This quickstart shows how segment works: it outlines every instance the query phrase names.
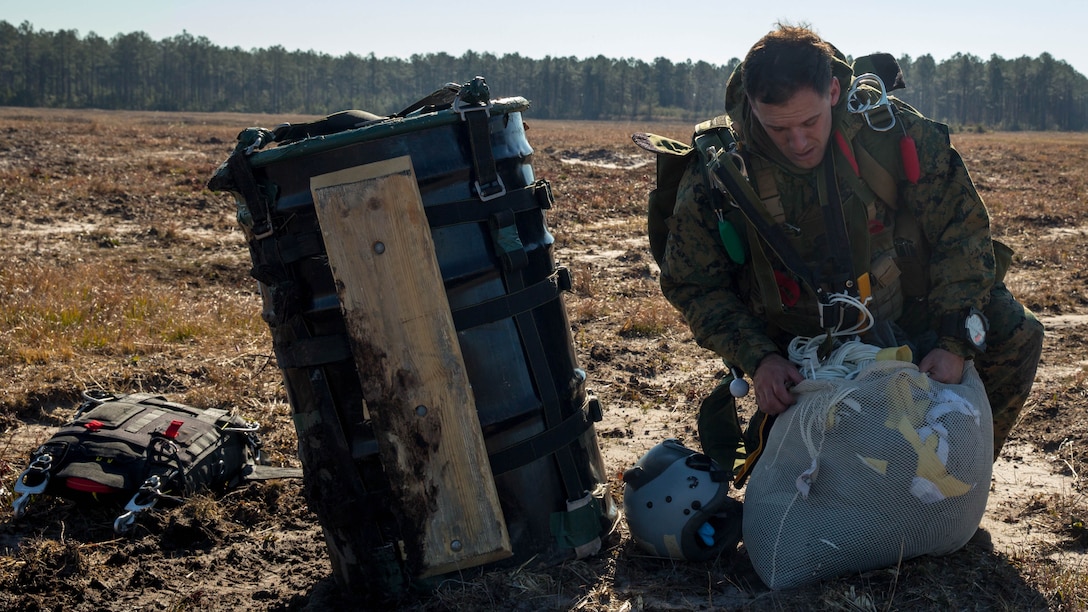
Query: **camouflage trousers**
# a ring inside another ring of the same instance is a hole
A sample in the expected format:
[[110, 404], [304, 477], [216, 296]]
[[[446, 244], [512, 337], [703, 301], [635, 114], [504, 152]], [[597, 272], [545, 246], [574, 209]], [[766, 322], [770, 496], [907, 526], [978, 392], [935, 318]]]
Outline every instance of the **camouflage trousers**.
[[[1030, 393], [1041, 353], [1044, 330], [1037, 318], [1014, 298], [1004, 285], [999, 283], [991, 292], [990, 300], [984, 311], [990, 325], [987, 337], [987, 350], [975, 358], [975, 366], [986, 389], [993, 417], [994, 456], [996, 460]], [[736, 403], [728, 388], [732, 378], [727, 376], [701, 403], [697, 424], [702, 451], [724, 468], [737, 471], [748, 456], [759, 448], [762, 437], [769, 433], [771, 420], [758, 411], [753, 415], [746, 428], [742, 428], [737, 412]]]
[[987, 351], [975, 358], [975, 366], [986, 389], [993, 416], [994, 436], [994, 460], [998, 456], [1030, 393], [1041, 354], [1044, 332], [1043, 326], [1031, 311], [1022, 306], [1001, 283], [991, 292], [990, 301], [984, 312], [990, 323], [987, 339]]

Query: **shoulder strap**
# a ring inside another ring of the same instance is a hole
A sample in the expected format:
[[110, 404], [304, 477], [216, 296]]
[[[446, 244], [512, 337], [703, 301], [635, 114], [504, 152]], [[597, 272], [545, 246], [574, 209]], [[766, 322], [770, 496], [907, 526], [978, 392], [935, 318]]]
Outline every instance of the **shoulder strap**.
[[785, 212], [773, 173], [771, 165], [762, 157], [752, 157], [750, 160], [756, 185], [764, 207], [778, 225], [785, 222]]
[[898, 208], [898, 191], [895, 178], [862, 146], [854, 146], [855, 152], [861, 177], [872, 190], [885, 204], [894, 209]]
[[837, 328], [848, 320], [849, 314], [839, 305], [833, 304], [827, 299], [830, 294], [842, 291], [864, 298], [870, 294], [868, 270], [859, 276], [855, 274], [854, 263], [846, 231], [841, 204], [834, 175], [833, 154], [828, 149], [826, 164], [829, 174], [820, 175], [820, 200], [825, 219], [826, 229], [833, 245], [833, 256], [836, 278], [823, 282], [799, 255], [783, 232], [782, 227], [764, 207], [760, 197], [753, 189], [745, 173], [744, 162], [733, 143], [728, 147], [715, 146], [714, 142], [721, 143], [719, 139], [711, 139], [705, 134], [695, 137], [695, 145], [705, 161], [710, 185], [727, 195], [748, 221], [752, 231], [773, 251], [779, 261], [797, 278], [801, 280], [820, 301], [819, 317], [821, 328]]
[[819, 286], [810, 269], [791, 246], [780, 226], [767, 217], [757, 203], [761, 202], [759, 195], [753, 190], [742, 168], [743, 162], [734, 148], [722, 148], [720, 139], [709, 137], [706, 133], [695, 137], [695, 145], [705, 161], [709, 185], [728, 195], [756, 232], [775, 253], [779, 260], [796, 276], [804, 281], [815, 292]]

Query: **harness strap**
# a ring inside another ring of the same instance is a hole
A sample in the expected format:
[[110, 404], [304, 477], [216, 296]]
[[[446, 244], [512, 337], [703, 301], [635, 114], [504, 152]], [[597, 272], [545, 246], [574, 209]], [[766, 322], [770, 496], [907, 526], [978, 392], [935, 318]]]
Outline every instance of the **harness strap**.
[[774, 178], [771, 165], [761, 157], [752, 157], [751, 163], [759, 195], [766, 210], [776, 224], [781, 225], [786, 221], [782, 200]]
[[[562, 401], [555, 386], [553, 373], [532, 309], [514, 314], [513, 319], [521, 339], [529, 372], [542, 401], [545, 430], [551, 430], [561, 426], [564, 420], [562, 413]], [[508, 294], [517, 294], [526, 289], [522, 271], [528, 264], [528, 256], [524, 249], [518, 233], [513, 211], [506, 210], [493, 213], [489, 222], [496, 252], [502, 262], [502, 270]], [[560, 478], [569, 500], [581, 499], [588, 489], [583, 485], [571, 445], [567, 443], [560, 446], [552, 453], [557, 463]]]
[[[784, 305], [778, 285], [772, 282], [770, 277], [757, 279], [756, 284], [761, 296], [761, 303], [776, 317], [784, 316], [785, 311]], [[765, 242], [751, 223], [746, 225], [753, 261], [753, 268], [757, 269], [772, 270], [773, 268], [763, 246]]]
[[561, 421], [558, 425], [546, 429], [538, 434], [490, 454], [490, 463], [495, 476], [517, 469], [547, 455], [560, 452], [564, 447], [587, 431], [593, 424], [595, 420], [594, 412], [599, 413], [600, 407], [596, 403], [596, 398], [588, 398], [584, 406]]
[[731, 197], [734, 204], [744, 215], [756, 232], [771, 249], [786, 268], [810, 287], [817, 294], [819, 286], [814, 275], [798, 254], [784, 234], [780, 226], [772, 223], [764, 215], [757, 204], [760, 199], [733, 160], [728, 152], [719, 150], [708, 156], [708, 142], [700, 135], [695, 140], [697, 146], [707, 159], [707, 167], [712, 184]]
[[[708, 134], [700, 134], [695, 137], [695, 145], [703, 155], [711, 184], [727, 195], [748, 220], [754, 260], [769, 270], [774, 270], [760, 245], [766, 244], [786, 268], [810, 288], [820, 301], [819, 317], [822, 328], [837, 327], [851, 318], [839, 304], [831, 305], [827, 297], [832, 293], [844, 291], [856, 296], [868, 297], [870, 292], [867, 262], [860, 262], [867, 272], [861, 277], [854, 275], [855, 263], [852, 253], [835, 171], [833, 151], [829, 147], [825, 154], [823, 173], [817, 174], [819, 196], [828, 242], [829, 255], [819, 273], [811, 269], [784, 234], [781, 223], [773, 223], [767, 212], [760, 205], [762, 201], [738, 166], [735, 150], [724, 151], [714, 145], [722, 143], [720, 138], [710, 138]], [[768, 308], [782, 312], [782, 301], [777, 285], [770, 278], [758, 283], [764, 303]]]
[[833, 292], [844, 286], [853, 295], [857, 295], [855, 267], [850, 248], [850, 241], [843, 212], [841, 196], [839, 192], [834, 157], [829, 146], [825, 153], [824, 172], [817, 175], [819, 196], [824, 219], [824, 230], [828, 240], [828, 261], [830, 269], [823, 272], [823, 278], [829, 279], [829, 283], [822, 288], [826, 291]]
[[526, 312], [558, 298], [565, 291], [570, 291], [572, 281], [570, 273], [566, 268], [558, 267], [553, 273], [544, 279], [520, 290], [464, 307], [452, 310], [454, 328], [460, 331], [501, 320]]
[[[853, 173], [844, 173], [847, 181], [855, 193], [866, 207], [867, 222], [871, 223], [875, 221], [877, 216], [876, 200], [877, 196], [862, 177], [862, 171], [852, 146], [846, 140], [841, 131], [837, 130], [834, 133], [834, 139], [839, 152], [852, 169]], [[891, 188], [894, 190], [894, 183]]]
[[497, 212], [508, 209], [515, 213], [536, 209], [550, 209], [554, 201], [549, 183], [542, 178], [529, 186], [508, 191], [505, 197], [500, 200], [490, 201], [481, 201], [477, 199], [463, 200], [428, 206], [424, 208], [430, 227], [435, 228], [467, 223], [484, 222]]
[[866, 185], [872, 189], [876, 196], [892, 209], [898, 209], [898, 192], [896, 180], [864, 147], [859, 146], [855, 149], [860, 173]]
[[[857, 144], [852, 148], [856, 155], [859, 176], [848, 175], [851, 188], [868, 202], [878, 197], [894, 214], [894, 233], [893, 244], [899, 275], [899, 284], [903, 295], [910, 298], [924, 297], [928, 292], [929, 276], [925, 264], [929, 258], [928, 245], [917, 218], [909, 208], [899, 206], [897, 179], [863, 146]], [[875, 218], [875, 212], [869, 212], [870, 222]], [[847, 149], [840, 144], [840, 150], [845, 154]]]

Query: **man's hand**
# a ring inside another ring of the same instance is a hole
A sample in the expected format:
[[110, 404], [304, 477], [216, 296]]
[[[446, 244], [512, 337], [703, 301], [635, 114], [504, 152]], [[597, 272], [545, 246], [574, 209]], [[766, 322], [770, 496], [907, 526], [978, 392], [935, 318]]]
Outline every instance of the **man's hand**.
[[796, 366], [781, 355], [775, 353], [767, 356], [761, 361], [753, 376], [755, 395], [758, 409], [769, 415], [778, 415], [796, 402], [796, 397], [790, 392], [790, 387], [804, 380]]
[[928, 374], [932, 379], [945, 384], [958, 384], [962, 383], [965, 359], [949, 351], [937, 348], [931, 351], [922, 359], [919, 365], [920, 371]]

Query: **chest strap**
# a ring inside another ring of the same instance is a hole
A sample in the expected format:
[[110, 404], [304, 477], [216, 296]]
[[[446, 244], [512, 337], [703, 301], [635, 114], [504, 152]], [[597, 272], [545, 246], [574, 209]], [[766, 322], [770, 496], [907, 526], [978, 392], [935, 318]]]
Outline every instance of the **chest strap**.
[[[752, 188], [742, 170], [743, 162], [735, 151], [703, 146], [697, 136], [696, 145], [705, 154], [709, 178], [715, 187], [726, 194], [747, 219], [751, 229], [761, 241], [753, 244], [766, 244], [788, 271], [801, 280], [820, 301], [819, 319], [822, 329], [834, 328], [851, 319], [839, 306], [829, 304], [829, 293], [845, 291], [864, 300], [869, 294], [867, 271], [860, 279], [853, 274], [854, 266], [830, 151], [824, 165], [830, 174], [819, 174], [820, 196], [830, 248], [834, 254], [830, 260], [830, 275], [826, 270], [819, 276], [810, 268], [793, 247], [780, 226], [763, 208], [761, 198]], [[781, 309], [779, 296], [765, 295], [773, 299], [764, 300], [768, 307]], [[763, 254], [753, 249], [755, 257]], [[826, 277], [832, 282], [821, 282]], [[769, 261], [763, 258], [770, 270]]]

